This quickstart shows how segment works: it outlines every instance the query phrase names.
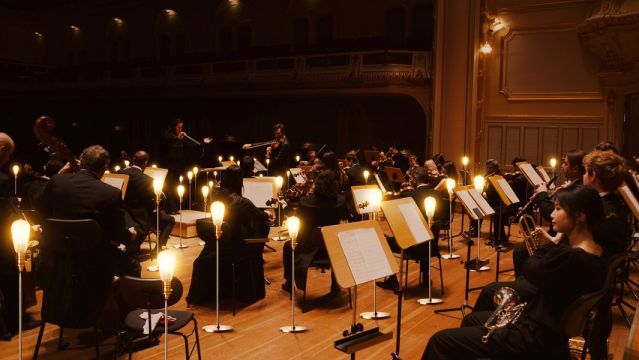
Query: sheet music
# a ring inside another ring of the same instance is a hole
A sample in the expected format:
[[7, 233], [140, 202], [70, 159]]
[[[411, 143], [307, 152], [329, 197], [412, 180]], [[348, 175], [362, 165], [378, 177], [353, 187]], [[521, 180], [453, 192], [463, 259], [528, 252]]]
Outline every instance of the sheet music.
[[[547, 172], [543, 166], [537, 166], [538, 173], [540, 174], [543, 179], [545, 183], [548, 183], [551, 179]], [[553, 183], [551, 185], [550, 183], [548, 187], [549, 189], [553, 189], [555, 188], [555, 184]]]
[[[359, 214], [371, 213], [373, 210], [372, 205], [369, 199], [373, 198], [371, 194], [373, 190], [369, 189], [352, 189], [353, 194], [355, 203], [358, 208], [357, 210]], [[368, 206], [361, 208], [359, 208], [359, 205], [366, 202], [368, 200]]]
[[483, 214], [486, 215], [491, 215], [495, 213], [494, 209], [490, 206], [483, 196], [475, 189], [469, 189], [468, 192], [475, 202], [480, 208]]
[[374, 177], [379, 187], [383, 194], [384, 194], [388, 193], [379, 176], [378, 173], [374, 173]]
[[102, 180], [103, 182], [120, 190], [122, 190], [122, 187], [124, 183], [124, 179], [120, 177], [103, 177]]
[[393, 274], [387, 257], [381, 245], [376, 231], [372, 228], [359, 229], [339, 232], [338, 237], [339, 241], [356, 284], [360, 284], [378, 279]]
[[497, 181], [499, 185], [507, 197], [512, 203], [517, 203], [521, 201], [519, 199], [506, 179], [502, 178], [501, 178], [497, 180]]
[[525, 173], [527, 178], [531, 182], [533, 186], [536, 186], [541, 184], [545, 182], [543, 180], [531, 164], [527, 163], [523, 164], [519, 164], [520, 169]]
[[471, 196], [468, 192], [468, 190], [461, 190], [456, 192], [457, 195], [460, 200], [468, 207], [470, 211], [470, 215], [472, 219], [477, 220], [477, 217], [473, 209], [478, 208], [478, 206]]
[[398, 207], [411, 233], [417, 244], [424, 242], [428, 240], [432, 240], [433, 239], [420, 218], [419, 210], [415, 204], [408, 203], [399, 205]]
[[145, 168], [144, 173], [145, 174], [153, 178], [153, 179], [157, 179], [164, 183], [168, 172], [168, 170], [163, 168], [156, 168], [149, 167]]
[[304, 177], [302, 174], [302, 169], [300, 168], [290, 168], [290, 170], [289, 170], [296, 184], [302, 184], [306, 182], [305, 178]]
[[243, 196], [251, 201], [256, 207], [261, 208], [266, 208], [271, 206], [266, 205], [266, 202], [274, 198], [273, 189], [273, 185], [271, 182], [253, 181], [246, 181], [245, 179], [243, 189]]
[[[624, 196], [623, 196], [626, 201], [627, 204], [631, 209], [636, 218], [638, 213], [639, 215], [639, 203], [638, 201], [630, 189], [626, 184], [619, 189], [620, 191]], [[639, 217], [636, 219], [639, 220]]]

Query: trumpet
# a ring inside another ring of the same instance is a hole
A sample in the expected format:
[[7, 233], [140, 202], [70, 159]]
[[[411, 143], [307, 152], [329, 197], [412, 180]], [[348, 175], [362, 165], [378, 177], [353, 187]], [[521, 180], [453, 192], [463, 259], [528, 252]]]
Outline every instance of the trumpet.
[[529, 254], [532, 255], [537, 249], [540, 245], [540, 232], [534, 219], [531, 215], [523, 214], [519, 220], [519, 224], [522, 232], [524, 236], [524, 243]]
[[493, 301], [497, 307], [495, 311], [490, 316], [488, 320], [483, 324], [487, 331], [486, 335], [482, 336], [482, 342], [487, 343], [494, 331], [509, 325], [515, 323], [521, 315], [527, 303], [526, 302], [522, 303], [519, 295], [513, 288], [507, 287], [500, 287], [495, 293], [493, 297]]

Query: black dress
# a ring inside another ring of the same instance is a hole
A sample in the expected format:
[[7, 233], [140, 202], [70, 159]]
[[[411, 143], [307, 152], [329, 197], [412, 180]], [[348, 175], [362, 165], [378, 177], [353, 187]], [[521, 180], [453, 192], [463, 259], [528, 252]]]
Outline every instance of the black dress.
[[[233, 295], [234, 266], [235, 268], [236, 296], [241, 302], [251, 303], [265, 297], [263, 262], [262, 256], [263, 244], [246, 244], [243, 239], [255, 237], [264, 237], [268, 235], [268, 214], [259, 209], [249, 200], [237, 194], [229, 194], [223, 191], [215, 196], [214, 200], [222, 201], [225, 205], [225, 221], [222, 227], [223, 232], [220, 241], [220, 298], [227, 298]], [[188, 304], [201, 304], [215, 299], [216, 242], [213, 223], [210, 218], [198, 220], [196, 224], [198, 236], [206, 242], [205, 246], [200, 255], [194, 260], [191, 284], [187, 298]]]
[[492, 311], [475, 312], [464, 319], [461, 328], [440, 331], [431, 338], [421, 359], [465, 359], [476, 358], [568, 359], [568, 339], [559, 326], [559, 322], [566, 309], [581, 295], [598, 291], [602, 286], [606, 272], [604, 259], [586, 252], [582, 249], [548, 244], [541, 247], [529, 258], [524, 267], [524, 274], [527, 280], [538, 289], [538, 293], [530, 300], [519, 320], [514, 324], [495, 331], [487, 344], [482, 343], [481, 337], [487, 333], [483, 325]]

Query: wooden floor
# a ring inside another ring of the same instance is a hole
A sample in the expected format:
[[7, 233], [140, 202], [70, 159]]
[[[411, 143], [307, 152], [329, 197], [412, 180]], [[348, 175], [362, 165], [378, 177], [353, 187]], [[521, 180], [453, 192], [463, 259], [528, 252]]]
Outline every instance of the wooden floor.
[[[254, 304], [239, 309], [237, 316], [232, 316], [229, 303], [221, 303], [221, 323], [234, 326], [234, 332], [222, 334], [209, 334], [200, 330], [202, 359], [347, 359], [348, 357], [334, 348], [333, 342], [342, 337], [342, 332], [350, 327], [352, 313], [349, 309], [348, 291], [344, 290], [337, 296], [330, 296], [330, 274], [310, 269], [307, 302], [310, 310], [302, 315], [300, 305], [296, 306], [296, 324], [309, 327], [309, 332], [298, 334], [283, 334], [278, 329], [291, 323], [291, 305], [288, 294], [280, 289], [283, 281], [282, 256], [282, 243], [270, 242], [276, 252], [266, 251], [264, 255], [266, 277], [273, 282], [266, 287], [266, 298]], [[402, 359], [419, 359], [431, 335], [441, 329], [460, 326], [461, 312], [456, 311], [443, 315], [434, 314], [434, 309], [460, 306], [463, 302], [465, 273], [459, 260], [443, 260], [445, 293], [442, 297], [437, 273], [433, 270], [434, 295], [444, 299], [444, 303], [436, 306], [422, 306], [417, 303], [418, 298], [427, 296], [426, 290], [418, 286], [419, 266], [411, 262], [409, 273], [408, 299], [403, 302], [401, 353]], [[40, 353], [41, 359], [90, 359], [95, 357], [92, 345], [92, 331], [65, 330], [65, 339], [72, 344], [68, 350], [57, 351], [57, 326], [47, 325]], [[379, 321], [361, 320], [366, 330], [378, 325], [382, 331], [396, 333], [397, 299], [391, 291], [378, 289], [377, 294], [378, 310], [390, 312], [392, 318]], [[184, 284], [186, 295], [191, 279], [192, 263], [202, 249], [198, 237], [185, 240], [190, 247], [175, 251], [177, 255], [177, 268], [175, 274]], [[628, 329], [615, 309], [613, 330], [610, 342], [611, 359], [621, 359], [628, 335]], [[481, 248], [482, 258], [489, 258], [492, 271], [470, 274], [471, 288], [495, 281], [495, 251], [483, 245], [483, 239]], [[395, 346], [395, 338], [358, 353], [359, 359], [388, 359]], [[372, 310], [373, 289], [370, 283], [358, 288], [358, 312]], [[214, 307], [192, 307], [200, 326], [215, 323]], [[0, 359], [17, 359], [18, 340], [16, 336], [11, 342], [0, 342]], [[169, 359], [184, 359], [183, 343], [180, 338], [169, 336]], [[37, 336], [37, 328], [26, 332], [23, 339], [25, 359], [31, 358]], [[133, 359], [163, 359], [163, 344], [134, 354]], [[112, 357], [114, 341], [112, 337], [103, 340], [101, 349], [105, 358]], [[467, 249], [457, 237], [453, 248], [464, 257]], [[502, 258], [501, 269], [512, 268], [510, 253]], [[184, 297], [172, 309], [186, 309]], [[519, 231], [514, 225], [511, 238], [518, 242]], [[512, 272], [501, 275], [501, 280], [513, 280]], [[158, 277], [157, 273], [143, 271], [143, 277]], [[39, 305], [29, 310], [39, 319]], [[479, 292], [470, 293], [470, 304], [474, 303]], [[442, 254], [447, 252], [443, 240], [441, 244]], [[171, 238], [169, 245], [175, 244], [179, 239]], [[455, 219], [455, 227], [458, 233], [459, 219]], [[471, 253], [476, 256], [476, 249], [474, 245]], [[302, 294], [298, 291], [296, 296], [300, 299]]]

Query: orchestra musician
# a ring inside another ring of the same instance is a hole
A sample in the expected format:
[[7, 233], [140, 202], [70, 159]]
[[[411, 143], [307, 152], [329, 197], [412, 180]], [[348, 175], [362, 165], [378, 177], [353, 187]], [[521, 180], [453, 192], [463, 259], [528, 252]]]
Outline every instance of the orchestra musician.
[[[157, 218], [156, 213], [157, 207], [153, 185], [153, 178], [143, 173], [149, 162], [149, 154], [143, 150], [139, 150], [135, 154], [129, 167], [119, 171], [120, 174], [124, 174], [129, 176], [128, 186], [124, 201], [125, 209], [125, 216], [127, 227], [134, 227], [139, 234], [136, 239], [127, 244], [126, 251], [131, 254], [137, 254], [141, 244], [150, 230], [156, 228]], [[165, 247], [175, 223], [175, 217], [168, 215], [162, 208], [159, 215], [160, 224], [159, 244], [160, 248]]]
[[53, 176], [46, 187], [37, 208], [45, 217], [63, 219], [93, 219], [99, 224], [104, 235], [104, 254], [107, 263], [112, 266], [110, 270], [114, 276], [140, 276], [141, 268], [137, 260], [126, 254], [117, 247], [120, 243], [126, 245], [137, 237], [137, 232], [134, 227], [126, 228], [122, 196], [120, 190], [101, 181], [102, 176], [108, 167], [110, 160], [108, 151], [98, 144], [84, 148], [80, 156], [80, 170], [75, 173], [64, 173]]
[[[269, 225], [274, 219], [274, 214], [270, 214], [257, 208], [250, 200], [242, 196], [243, 178], [241, 169], [236, 165], [232, 165], [224, 171], [219, 189], [212, 196], [212, 201], [221, 201], [225, 206], [225, 212], [221, 238], [218, 240], [220, 245], [220, 297], [230, 297], [233, 293], [233, 264], [239, 264], [237, 287], [237, 297], [240, 301], [251, 302], [257, 301], [265, 296], [262, 252], [264, 244], [248, 244], [244, 240], [248, 238], [263, 237], [268, 234]], [[186, 299], [188, 304], [201, 304], [214, 298], [215, 291], [216, 249], [215, 229], [211, 217], [198, 220], [196, 224], [198, 235], [205, 243], [204, 249], [193, 263], [192, 279], [188, 295]]]
[[350, 152], [346, 154], [344, 166], [344, 170], [348, 178], [348, 188], [352, 187], [350, 186], [364, 185], [366, 181], [365, 180], [363, 174], [364, 168], [360, 165], [355, 153], [354, 152]]
[[266, 159], [270, 159], [269, 168], [269, 175], [274, 176], [281, 176], [286, 179], [285, 175], [291, 162], [291, 150], [289, 142], [284, 132], [285, 128], [282, 123], [276, 123], [273, 127], [274, 142], [266, 149]]
[[38, 202], [43, 193], [45, 188], [51, 177], [59, 172], [63, 168], [64, 164], [61, 160], [52, 157], [45, 165], [43, 169], [45, 174], [35, 176], [32, 180], [26, 183], [23, 188], [23, 192], [24, 194], [21, 203], [21, 208], [26, 209], [34, 209], [35, 204]]
[[255, 173], [255, 160], [250, 156], [246, 155], [245, 154], [240, 161], [240, 166], [239, 164], [242, 174], [243, 178], [250, 178], [254, 177]]
[[542, 230], [543, 237], [548, 243], [538, 248], [525, 264], [523, 274], [531, 289], [515, 289], [526, 304], [519, 319], [508, 325], [497, 329], [485, 344], [481, 337], [487, 334], [484, 325], [492, 313], [490, 306], [477, 304], [472, 314], [463, 318], [461, 328], [441, 330], [430, 338], [422, 359], [516, 358], [527, 359], [569, 359], [568, 339], [559, 325], [562, 316], [572, 303], [582, 295], [598, 291], [602, 286], [606, 272], [606, 265], [596, 228], [598, 223], [603, 219], [603, 206], [596, 191], [586, 187], [576, 187], [569, 189], [557, 191], [555, 208], [551, 215], [554, 231], [568, 235], [568, 246], [556, 244], [548, 233]]
[[[202, 143], [209, 144], [213, 141], [210, 137], [205, 138], [201, 143], [189, 136], [184, 130], [184, 121], [178, 118], [174, 120], [164, 134], [165, 148], [165, 159], [168, 170], [166, 181], [167, 188], [174, 189], [179, 185], [179, 177], [186, 169], [190, 164], [188, 153], [190, 148], [194, 146], [202, 146]], [[166, 210], [168, 214], [177, 214], [179, 207], [179, 200], [174, 191], [167, 192], [167, 199]]]
[[[492, 238], [490, 241], [490, 246], [510, 246], [507, 235], [504, 229], [505, 226], [508, 226], [508, 219], [512, 216], [516, 214], [519, 204], [504, 205], [496, 190], [488, 180], [486, 190], [486, 200], [496, 211], [496, 215], [492, 222]], [[503, 175], [502, 174], [499, 163], [494, 159], [488, 159], [486, 162], [486, 178], [493, 176]]]
[[[539, 185], [534, 194], [531, 200], [539, 210], [542, 217], [549, 221], [554, 208], [554, 199], [553, 195], [560, 189], [570, 189], [583, 186], [583, 177], [585, 170], [583, 163], [584, 152], [580, 150], [574, 150], [569, 152], [563, 157], [561, 167], [562, 172], [567, 180], [563, 185], [559, 186], [551, 192], [548, 191], [548, 187], [544, 184]], [[522, 270], [523, 264], [529, 256], [526, 247], [522, 244], [518, 244], [513, 251], [513, 261], [515, 276], [520, 276]]]
[[[295, 249], [295, 286], [302, 290], [306, 288], [306, 275], [309, 266], [314, 259], [328, 259], [328, 255], [320, 232], [319, 227], [339, 224], [348, 217], [345, 197], [339, 193], [339, 184], [335, 171], [325, 168], [317, 172], [313, 185], [314, 189], [311, 195], [300, 198], [300, 202], [297, 214], [304, 226], [300, 228], [297, 247]], [[290, 292], [292, 287], [290, 280], [291, 276], [291, 249], [290, 240], [284, 244], [283, 257], [285, 282], [282, 286], [283, 290]], [[331, 293], [339, 292], [339, 287], [332, 276]]]

